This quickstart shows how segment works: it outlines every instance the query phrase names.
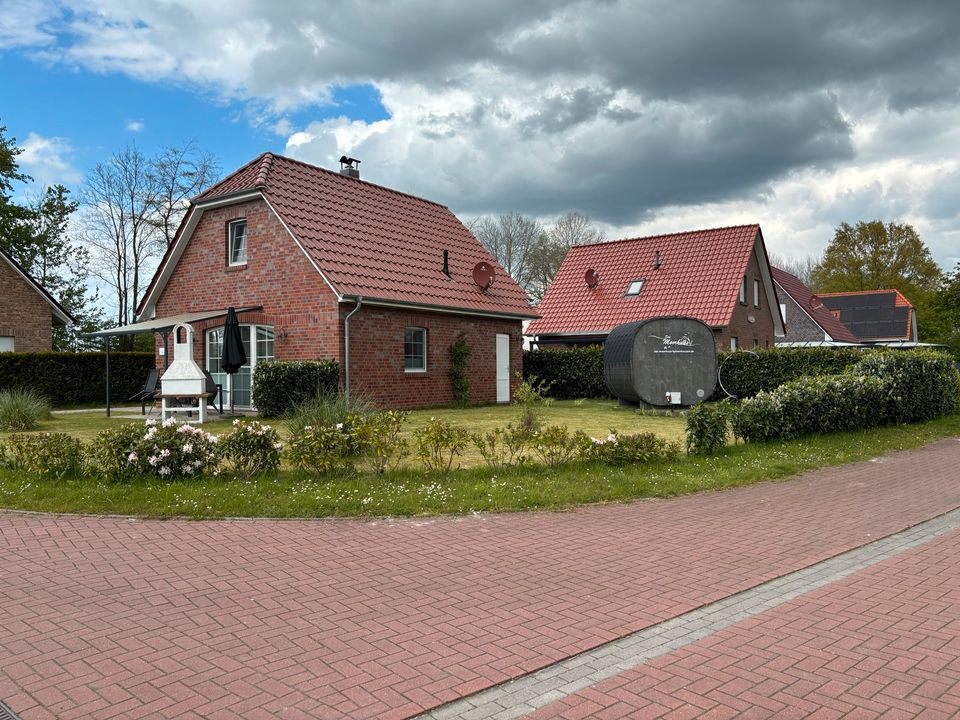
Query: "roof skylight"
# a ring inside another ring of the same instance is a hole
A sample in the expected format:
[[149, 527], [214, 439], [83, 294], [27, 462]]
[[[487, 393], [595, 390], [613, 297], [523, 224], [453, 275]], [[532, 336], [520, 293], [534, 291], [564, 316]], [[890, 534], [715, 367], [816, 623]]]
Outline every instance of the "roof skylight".
[[630, 282], [625, 293], [625, 296], [634, 296], [639, 295], [643, 287], [645, 280], [641, 278]]

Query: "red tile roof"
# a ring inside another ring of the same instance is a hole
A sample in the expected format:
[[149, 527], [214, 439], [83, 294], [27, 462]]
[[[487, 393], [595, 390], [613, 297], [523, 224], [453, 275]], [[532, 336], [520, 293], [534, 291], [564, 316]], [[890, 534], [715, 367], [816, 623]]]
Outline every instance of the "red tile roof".
[[836, 342], [843, 342], [858, 343], [859, 341], [847, 327], [835, 317], [831, 311], [819, 300], [799, 278], [781, 269], [771, 266], [771, 271], [774, 279], [813, 320]]
[[[433, 202], [271, 153], [265, 153], [193, 199], [198, 204], [248, 190], [259, 189], [340, 296], [447, 308], [536, 318], [536, 310], [530, 307], [525, 291], [512, 279], [448, 208]], [[497, 279], [485, 293], [472, 280], [473, 268], [482, 261], [494, 265]], [[448, 249], [451, 278], [443, 273], [443, 252]]]
[[[540, 335], [606, 332], [623, 323], [662, 315], [692, 316], [713, 327], [726, 326], [730, 321], [753, 248], [760, 236], [759, 224], [687, 232], [577, 246], [570, 249], [539, 307], [541, 319], [533, 322], [525, 332], [530, 335]], [[624, 296], [630, 281], [644, 279], [644, 285], [638, 297]], [[583, 279], [590, 268], [600, 275], [600, 284], [591, 289]], [[655, 268], [657, 250], [660, 254], [660, 268]]]

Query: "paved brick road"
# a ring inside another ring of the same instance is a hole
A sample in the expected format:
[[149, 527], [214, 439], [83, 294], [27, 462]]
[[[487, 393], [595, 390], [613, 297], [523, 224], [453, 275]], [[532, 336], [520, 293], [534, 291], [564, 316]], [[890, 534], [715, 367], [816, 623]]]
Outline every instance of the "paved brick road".
[[410, 521], [226, 522], [157, 522], [0, 514], [0, 697], [24, 718], [327, 718], [404, 717], [521, 674], [960, 506], [960, 440], [953, 439], [874, 462], [814, 472], [790, 481], [664, 501], [587, 508], [579, 511]]

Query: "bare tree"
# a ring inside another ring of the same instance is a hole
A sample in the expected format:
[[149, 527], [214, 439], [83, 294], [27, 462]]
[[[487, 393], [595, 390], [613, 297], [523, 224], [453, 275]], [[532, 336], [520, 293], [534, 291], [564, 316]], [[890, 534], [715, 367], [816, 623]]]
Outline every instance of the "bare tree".
[[534, 219], [515, 213], [511, 213], [497, 217], [480, 217], [469, 223], [468, 227], [482, 244], [487, 248], [501, 266], [526, 290], [533, 280], [533, 270], [532, 263], [534, 252], [544, 233], [542, 225]]
[[204, 189], [219, 175], [220, 169], [215, 157], [210, 153], [197, 148], [196, 141], [192, 140], [182, 147], [168, 146], [156, 157], [150, 161], [150, 172], [156, 185], [155, 217], [152, 221], [159, 229], [166, 247], [171, 244], [181, 221], [189, 205], [189, 199]]
[[605, 241], [604, 233], [593, 225], [589, 217], [577, 212], [569, 212], [559, 218], [553, 226], [543, 235], [533, 251], [531, 263], [532, 270], [530, 281], [527, 288], [529, 295], [539, 302], [543, 297], [571, 246]]
[[793, 275], [799, 279], [809, 288], [812, 286], [812, 278], [813, 272], [818, 263], [818, 259], [814, 256], [810, 255], [800, 258], [790, 259], [784, 256], [773, 253], [769, 255], [769, 264]]

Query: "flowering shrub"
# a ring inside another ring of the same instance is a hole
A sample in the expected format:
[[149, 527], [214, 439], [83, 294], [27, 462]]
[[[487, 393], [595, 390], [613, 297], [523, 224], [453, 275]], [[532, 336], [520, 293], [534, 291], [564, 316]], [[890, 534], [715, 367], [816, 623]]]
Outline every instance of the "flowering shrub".
[[432, 417], [428, 423], [417, 431], [415, 438], [417, 449], [417, 457], [424, 466], [428, 472], [435, 472], [446, 473], [450, 471], [455, 457], [462, 454], [470, 439], [468, 431], [444, 421]]
[[400, 436], [401, 429], [408, 416], [408, 412], [391, 410], [359, 418], [351, 435], [353, 442], [359, 450], [362, 459], [372, 472], [379, 475], [387, 471], [396, 469], [409, 452], [407, 441]]
[[60, 479], [82, 475], [83, 467], [83, 448], [80, 441], [65, 433], [41, 433], [37, 434], [14, 434], [8, 438], [10, 461], [14, 469], [35, 473], [44, 478]]
[[621, 466], [630, 464], [670, 459], [674, 458], [678, 452], [677, 445], [657, 436], [653, 433], [647, 432], [621, 436], [616, 430], [611, 430], [610, 434], [604, 439], [591, 438], [591, 444], [585, 447], [585, 457], [611, 465]]
[[354, 444], [350, 429], [345, 423], [337, 423], [333, 425], [307, 425], [291, 436], [287, 447], [287, 456], [291, 463], [299, 469], [322, 474], [338, 470], [350, 470], [353, 466]]
[[153, 475], [167, 479], [201, 475], [208, 469], [217, 469], [217, 437], [192, 425], [178, 423], [174, 417], [161, 422], [150, 418], [143, 426], [136, 423], [127, 424], [118, 429], [101, 432], [93, 442], [90, 452], [90, 457], [94, 470], [112, 479], [119, 480], [142, 475]]
[[243, 423], [236, 419], [230, 432], [220, 437], [218, 445], [220, 459], [228, 464], [233, 471], [244, 477], [250, 477], [268, 472], [276, 471], [280, 465], [280, 455], [282, 448], [278, 432], [270, 426], [257, 421]]
[[502, 467], [523, 464], [528, 459], [525, 453], [530, 443], [531, 433], [521, 427], [515, 427], [510, 422], [506, 429], [498, 428], [484, 434], [474, 433], [471, 438], [487, 465], [491, 467]]
[[592, 441], [581, 429], [571, 434], [566, 426], [553, 425], [531, 434], [531, 444], [534, 451], [544, 464], [553, 467], [568, 462], [578, 456], [588, 456]]

